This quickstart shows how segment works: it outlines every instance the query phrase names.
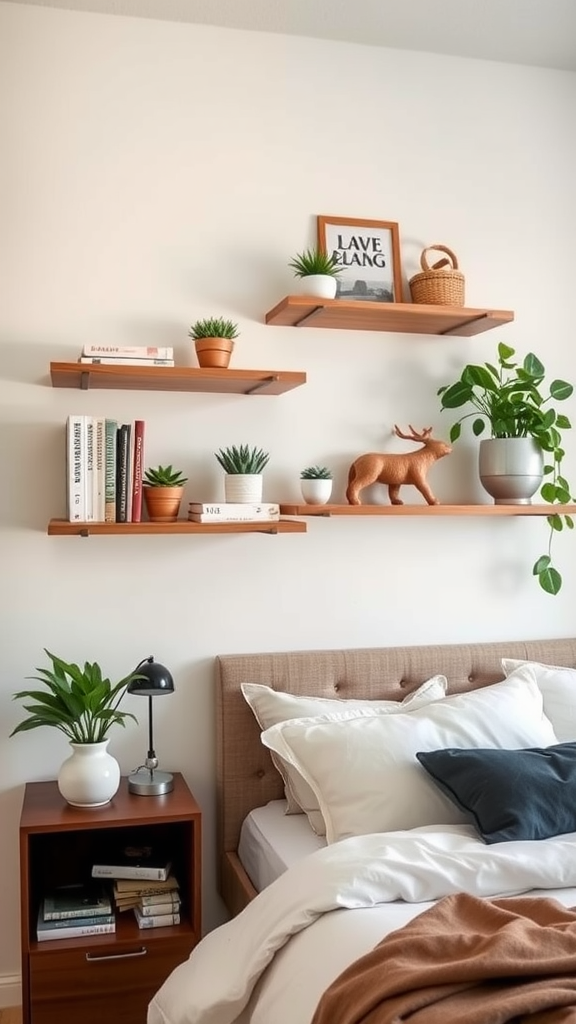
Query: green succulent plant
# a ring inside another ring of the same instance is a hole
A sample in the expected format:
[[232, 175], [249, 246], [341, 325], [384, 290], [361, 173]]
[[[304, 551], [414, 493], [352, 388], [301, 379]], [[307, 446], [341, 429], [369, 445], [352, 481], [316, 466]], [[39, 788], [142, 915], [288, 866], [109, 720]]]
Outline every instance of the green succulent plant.
[[[536, 355], [528, 352], [521, 365], [511, 360], [516, 350], [500, 342], [497, 352], [497, 364], [469, 365], [465, 366], [458, 381], [438, 389], [442, 410], [472, 405], [477, 412], [467, 412], [450, 428], [450, 441], [460, 438], [463, 421], [472, 419], [472, 430], [475, 436], [481, 435], [488, 426], [492, 438], [510, 438], [531, 437], [537, 442], [549, 460], [544, 466], [544, 474], [548, 479], [541, 485], [540, 494], [544, 502], [560, 505], [571, 502], [571, 488], [561, 471], [565, 453], [562, 447], [561, 431], [571, 428], [570, 420], [551, 405], [551, 400], [562, 401], [573, 395], [573, 386], [565, 381], [556, 379], [551, 382], [547, 394], [543, 391], [546, 369]], [[533, 572], [543, 590], [555, 596], [562, 587], [562, 576], [552, 564], [551, 555], [552, 540], [555, 533], [574, 526], [571, 516], [555, 512], [547, 517], [550, 532], [547, 554], [540, 556], [534, 565]]]
[[182, 486], [186, 483], [188, 478], [183, 477], [181, 471], [174, 471], [172, 465], [164, 467], [160, 465], [156, 468], [149, 468], [145, 470], [143, 483], [148, 486], [153, 487], [175, 487]]
[[333, 254], [329, 254], [323, 250], [318, 248], [306, 249], [301, 253], [297, 254], [288, 264], [293, 270], [296, 277], [305, 277], [313, 275], [326, 275], [335, 277], [340, 273], [342, 268], [338, 263], [337, 259]]
[[230, 446], [214, 453], [217, 460], [225, 472], [232, 475], [245, 474], [260, 474], [269, 461], [270, 455], [261, 449], [244, 445]]
[[14, 693], [13, 699], [33, 702], [23, 705], [29, 716], [18, 724], [10, 735], [45, 726], [57, 728], [72, 742], [82, 744], [99, 743], [106, 739], [110, 728], [116, 724], [124, 727], [127, 719], [137, 720], [133, 714], [119, 711], [118, 706], [129, 684], [133, 679], [140, 678], [136, 671], [113, 685], [108, 678], [103, 677], [99, 664], [86, 662], [82, 668], [73, 663], [68, 663], [44, 649], [52, 664], [51, 669], [35, 668], [41, 675], [28, 677], [41, 683], [46, 690], [25, 690]]
[[332, 479], [332, 472], [328, 467], [315, 465], [306, 468], [301, 471], [300, 478], [303, 479]]
[[196, 321], [190, 328], [189, 335], [192, 339], [211, 338], [215, 337], [233, 340], [239, 336], [238, 326], [233, 321], [221, 318], [204, 318]]

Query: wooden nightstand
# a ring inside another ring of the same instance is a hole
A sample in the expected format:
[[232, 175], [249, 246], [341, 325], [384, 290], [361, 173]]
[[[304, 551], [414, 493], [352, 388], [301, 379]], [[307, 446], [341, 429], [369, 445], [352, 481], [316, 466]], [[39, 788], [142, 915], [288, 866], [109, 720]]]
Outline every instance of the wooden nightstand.
[[[88, 1024], [145, 1024], [148, 1002], [175, 966], [184, 961], [201, 937], [201, 811], [180, 773], [174, 774], [174, 791], [163, 796], [147, 797], [128, 793], [126, 779], [122, 779], [120, 789], [109, 805], [89, 811], [69, 806], [59, 794], [56, 782], [27, 783], [20, 823], [20, 863], [23, 1024], [56, 1024], [76, 1020]], [[181, 888], [181, 924], [139, 931], [132, 911], [116, 913], [116, 933], [40, 942], [36, 940], [37, 917], [42, 896], [55, 887], [89, 880], [93, 862], [119, 843], [146, 844], [166, 850]]]

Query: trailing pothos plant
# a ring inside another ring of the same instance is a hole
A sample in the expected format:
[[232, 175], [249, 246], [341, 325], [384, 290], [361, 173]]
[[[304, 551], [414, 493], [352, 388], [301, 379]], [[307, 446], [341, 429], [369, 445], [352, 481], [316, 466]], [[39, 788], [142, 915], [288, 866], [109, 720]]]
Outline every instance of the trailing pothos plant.
[[137, 720], [133, 714], [117, 710], [131, 680], [140, 677], [136, 671], [113, 685], [102, 673], [99, 664], [86, 662], [83, 667], [73, 663], [68, 663], [44, 649], [52, 664], [52, 668], [36, 668], [40, 675], [28, 677], [41, 683], [45, 690], [24, 690], [14, 693], [13, 699], [31, 701], [23, 705], [29, 716], [16, 726], [10, 735], [45, 726], [57, 728], [66, 735], [71, 742], [79, 744], [90, 744], [104, 742], [112, 725], [120, 725], [124, 727], [127, 719]]
[[[555, 378], [544, 391], [545, 367], [535, 354], [529, 352], [520, 365], [513, 360], [516, 350], [500, 342], [497, 352], [497, 364], [465, 365], [458, 382], [439, 388], [442, 410], [474, 405], [475, 411], [466, 413], [450, 428], [450, 441], [459, 439], [463, 422], [470, 419], [474, 436], [480, 436], [488, 426], [491, 438], [534, 438], [544, 453], [544, 479], [540, 491], [543, 501], [555, 505], [572, 502], [570, 485], [561, 471], [564, 454], [561, 432], [572, 427], [568, 417], [557, 411], [552, 402], [565, 400], [573, 394], [573, 385]], [[539, 557], [532, 569], [544, 591], [555, 596], [562, 587], [562, 577], [552, 563], [552, 541], [554, 534], [574, 525], [571, 515], [554, 512], [547, 517], [550, 532], [547, 553]]]

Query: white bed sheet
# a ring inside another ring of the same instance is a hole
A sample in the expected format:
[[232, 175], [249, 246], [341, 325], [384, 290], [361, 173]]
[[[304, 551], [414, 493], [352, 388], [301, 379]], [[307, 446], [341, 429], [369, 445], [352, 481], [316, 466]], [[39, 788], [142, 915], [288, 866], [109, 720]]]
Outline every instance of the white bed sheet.
[[311, 829], [306, 814], [286, 815], [286, 799], [272, 801], [250, 812], [242, 826], [238, 850], [238, 856], [254, 887], [260, 892], [274, 881], [286, 870], [303, 857], [326, 846], [326, 837], [317, 836]]

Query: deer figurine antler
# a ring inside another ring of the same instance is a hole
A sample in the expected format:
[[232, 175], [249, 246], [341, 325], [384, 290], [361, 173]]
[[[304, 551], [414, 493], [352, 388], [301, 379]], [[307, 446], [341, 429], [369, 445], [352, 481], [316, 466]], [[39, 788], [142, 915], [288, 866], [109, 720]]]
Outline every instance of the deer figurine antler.
[[364, 488], [377, 482], [387, 485], [391, 504], [404, 504], [399, 495], [400, 486], [410, 484], [416, 487], [430, 506], [438, 503], [426, 481], [426, 475], [432, 463], [453, 451], [451, 446], [443, 441], [432, 438], [432, 427], [428, 427], [418, 432], [409, 424], [410, 434], [403, 433], [396, 424], [393, 430], [398, 438], [420, 442], [424, 446], [415, 451], [406, 453], [368, 453], [360, 456], [352, 464], [349, 471], [346, 497], [349, 504], [356, 505], [361, 504], [359, 495]]

